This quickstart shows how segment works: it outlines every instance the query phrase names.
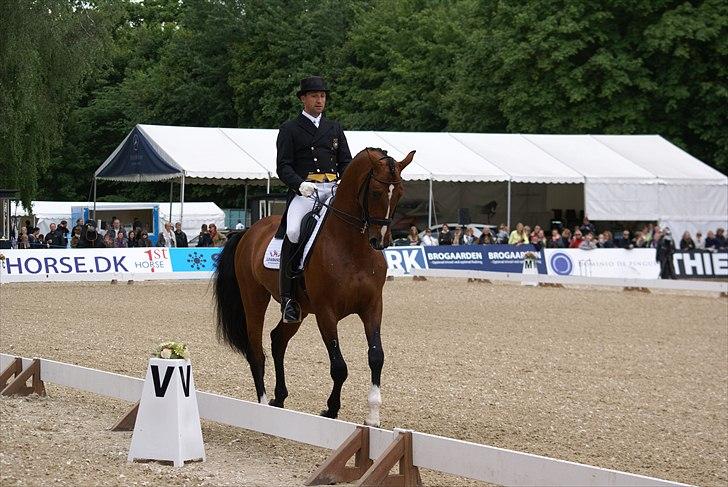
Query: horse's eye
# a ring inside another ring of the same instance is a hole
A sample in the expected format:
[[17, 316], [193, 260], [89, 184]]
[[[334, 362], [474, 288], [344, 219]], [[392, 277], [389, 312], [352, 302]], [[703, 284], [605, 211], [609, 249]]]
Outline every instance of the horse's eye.
[[375, 191], [371, 193], [374, 198], [380, 198], [382, 195], [382, 193], [378, 191]]

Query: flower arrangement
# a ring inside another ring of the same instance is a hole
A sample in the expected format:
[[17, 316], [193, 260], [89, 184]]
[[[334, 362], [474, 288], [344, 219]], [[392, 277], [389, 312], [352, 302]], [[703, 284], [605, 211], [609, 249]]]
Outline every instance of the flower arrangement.
[[532, 252], [526, 252], [524, 255], [524, 260], [537, 260], [537, 256]]
[[169, 341], [159, 344], [153, 353], [153, 357], [165, 359], [189, 359], [190, 354], [186, 344], [180, 342]]

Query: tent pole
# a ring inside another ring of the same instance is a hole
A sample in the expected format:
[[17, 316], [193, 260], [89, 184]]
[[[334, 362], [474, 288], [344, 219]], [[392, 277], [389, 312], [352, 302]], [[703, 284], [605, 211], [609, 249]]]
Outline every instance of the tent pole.
[[248, 226], [247, 221], [248, 199], [248, 185], [246, 182], [245, 186], [244, 199], [244, 214], [245, 224], [246, 228]]
[[271, 177], [269, 172], [268, 174], [267, 185], [267, 189], [266, 193], [269, 194], [270, 194], [271, 184]]
[[185, 175], [183, 174], [181, 178], [180, 199], [180, 205], [181, 203], [180, 212], [180, 216], [179, 220], [181, 224], [183, 221], [183, 210], [184, 206], [185, 190]]
[[511, 181], [509, 178], [507, 188], [507, 226], [510, 231], [511, 225]]
[[169, 211], [169, 215], [168, 220], [171, 224], [173, 220], [172, 214], [173, 208], [173, 180], [170, 180], [170, 196]]
[[93, 186], [93, 218], [92, 218], [95, 222], [96, 218], [96, 210], [97, 190], [97, 179], [98, 178], [94, 177]]
[[433, 189], [432, 178], [430, 178], [429, 181], [429, 186], [428, 207], [428, 228], [433, 225], [432, 224], [432, 211], [433, 193]]

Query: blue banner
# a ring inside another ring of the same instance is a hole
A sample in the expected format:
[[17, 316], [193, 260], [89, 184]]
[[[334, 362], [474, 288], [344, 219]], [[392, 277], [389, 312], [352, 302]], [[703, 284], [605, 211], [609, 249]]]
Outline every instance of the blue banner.
[[222, 248], [216, 247], [193, 247], [189, 248], [169, 248], [172, 267], [174, 272], [210, 272], [214, 271]]
[[484, 266], [483, 270], [497, 272], [522, 273], [524, 256], [529, 251], [537, 256], [537, 268], [539, 274], [547, 274], [546, 265], [541, 251], [536, 251], [534, 246], [529, 244], [517, 246], [513, 245], [498, 244], [481, 246], [485, 253]]
[[427, 263], [423, 246], [402, 246], [400, 247], [389, 247], [383, 251], [389, 269], [400, 271], [407, 275], [409, 275], [413, 269], [427, 269]]
[[459, 245], [457, 246], [427, 246], [423, 247], [425, 252], [429, 269], [448, 269], [471, 270], [485, 270], [485, 252], [488, 246], [478, 245]]

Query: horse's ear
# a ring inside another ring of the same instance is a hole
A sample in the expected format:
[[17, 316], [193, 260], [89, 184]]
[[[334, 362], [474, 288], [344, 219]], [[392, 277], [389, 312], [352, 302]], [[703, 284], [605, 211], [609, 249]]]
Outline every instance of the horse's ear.
[[412, 162], [414, 155], [416, 151], [414, 150], [413, 150], [401, 161], [398, 164], [401, 172], [408, 164]]

